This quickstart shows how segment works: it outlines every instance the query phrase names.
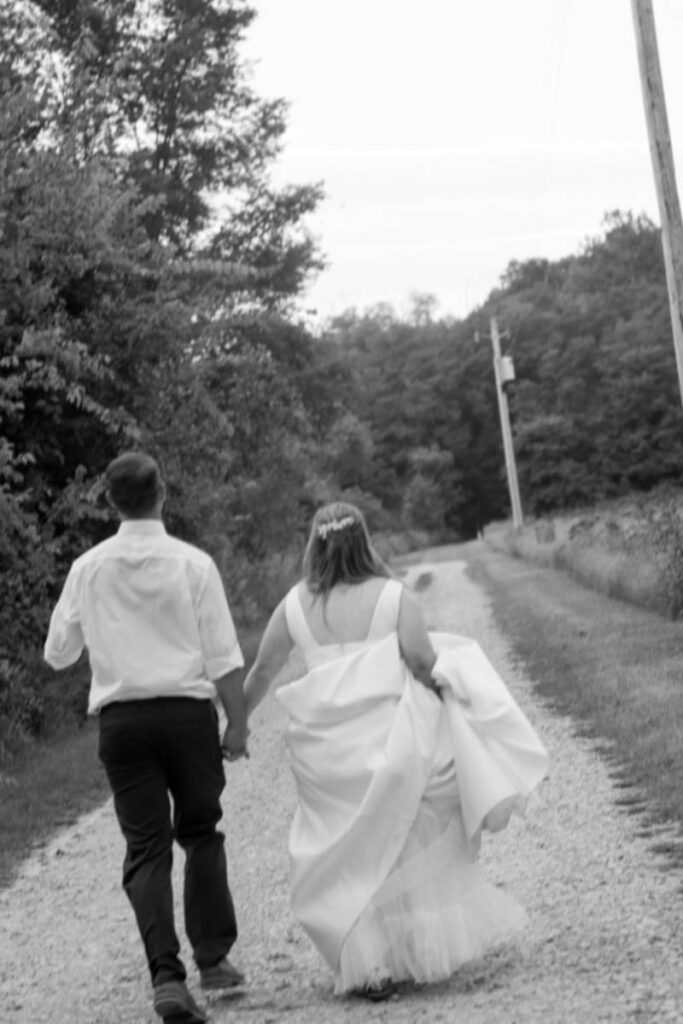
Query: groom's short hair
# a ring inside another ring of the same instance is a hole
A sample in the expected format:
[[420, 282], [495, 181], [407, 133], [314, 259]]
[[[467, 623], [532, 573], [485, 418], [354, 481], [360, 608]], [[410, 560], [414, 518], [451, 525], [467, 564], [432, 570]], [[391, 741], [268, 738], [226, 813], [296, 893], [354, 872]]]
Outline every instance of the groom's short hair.
[[105, 481], [108, 497], [112, 505], [121, 513], [132, 518], [141, 518], [153, 510], [163, 493], [163, 484], [159, 467], [155, 460], [144, 452], [130, 451], [121, 454], [110, 463], [105, 473]]

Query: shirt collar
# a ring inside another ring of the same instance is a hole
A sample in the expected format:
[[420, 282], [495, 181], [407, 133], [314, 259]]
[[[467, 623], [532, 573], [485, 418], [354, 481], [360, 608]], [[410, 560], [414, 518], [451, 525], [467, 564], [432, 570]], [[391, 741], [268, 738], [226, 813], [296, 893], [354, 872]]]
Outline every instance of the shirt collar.
[[118, 533], [122, 535], [161, 535], [166, 533], [165, 527], [162, 521], [157, 519], [129, 519], [120, 523]]

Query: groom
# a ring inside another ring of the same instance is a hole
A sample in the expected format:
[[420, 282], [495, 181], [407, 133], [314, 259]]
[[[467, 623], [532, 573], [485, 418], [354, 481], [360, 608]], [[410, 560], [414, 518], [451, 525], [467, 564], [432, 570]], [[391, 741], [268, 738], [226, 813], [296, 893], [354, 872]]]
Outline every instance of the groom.
[[[127, 452], [115, 459], [106, 470], [107, 498], [121, 519], [118, 532], [74, 561], [51, 619], [44, 657], [57, 670], [73, 664], [87, 646], [92, 673], [88, 711], [99, 716], [99, 754], [113, 792], [115, 810], [126, 844], [122, 883], [135, 913], [152, 978], [155, 1012], [171, 1024], [201, 1024], [208, 1019], [188, 990], [175, 929], [171, 877], [173, 839], [186, 853], [184, 893], [185, 925], [204, 990], [226, 989], [241, 984], [245, 979], [226, 957], [238, 934], [228, 881], [223, 834], [215, 829], [222, 814], [220, 798], [225, 782], [221, 751], [232, 760], [246, 753], [247, 728], [242, 688], [243, 658], [217, 567], [208, 554], [167, 534], [161, 518], [165, 492], [157, 463], [143, 452]], [[229, 722], [220, 742], [213, 699], [218, 696]]]

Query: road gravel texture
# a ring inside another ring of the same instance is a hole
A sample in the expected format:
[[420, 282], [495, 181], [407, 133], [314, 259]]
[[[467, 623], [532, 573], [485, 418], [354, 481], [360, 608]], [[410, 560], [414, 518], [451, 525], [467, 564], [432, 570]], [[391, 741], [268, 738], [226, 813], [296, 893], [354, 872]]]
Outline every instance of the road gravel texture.
[[[513, 893], [527, 908], [531, 921], [521, 940], [468, 967], [444, 984], [404, 991], [387, 1003], [371, 1004], [356, 998], [334, 998], [331, 974], [291, 915], [288, 900], [287, 834], [295, 797], [282, 742], [283, 719], [275, 700], [267, 699], [254, 716], [250, 760], [230, 765], [224, 802], [230, 878], [242, 931], [232, 957], [248, 974], [248, 985], [242, 994], [209, 1000], [213, 1024], [354, 1024], [364, 1022], [471, 1024], [570, 1024], [683, 1022], [683, 880], [639, 833], [639, 820], [615, 803], [619, 795], [593, 742], [577, 736], [572, 722], [544, 708], [493, 620], [485, 593], [466, 574], [467, 547], [432, 552], [433, 561], [410, 568], [407, 582], [421, 580], [420, 595], [431, 627], [474, 636], [482, 645], [549, 748], [552, 770], [526, 820], [515, 820], [505, 833], [485, 839], [482, 858], [490, 878]], [[25, 862], [15, 883], [0, 894], [0, 1000], [2, 1024], [151, 1024], [155, 1021], [141, 944], [119, 879], [124, 848], [110, 801], [56, 836]], [[174, 869], [179, 932], [183, 929], [181, 908], [182, 853], [178, 852]], [[198, 994], [196, 970], [190, 965], [189, 983]], [[185, 937], [182, 952], [192, 965]]]

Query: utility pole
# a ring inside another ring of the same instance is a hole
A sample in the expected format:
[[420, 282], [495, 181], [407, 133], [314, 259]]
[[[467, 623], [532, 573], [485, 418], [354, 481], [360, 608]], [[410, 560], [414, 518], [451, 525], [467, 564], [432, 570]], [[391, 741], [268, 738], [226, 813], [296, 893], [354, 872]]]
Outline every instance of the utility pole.
[[647, 127], [661, 222], [661, 233], [680, 393], [683, 403], [683, 225], [676, 183], [675, 172], [657, 43], [652, 0], [632, 0], [632, 6]]
[[519, 530], [523, 525], [522, 509], [517, 476], [514, 450], [507, 398], [503, 385], [505, 380], [511, 379], [511, 375], [501, 356], [500, 339], [496, 318], [492, 317], [490, 321], [491, 335], [494, 356], [493, 362], [504, 449], [507, 479], [511, 502], [514, 529]]

